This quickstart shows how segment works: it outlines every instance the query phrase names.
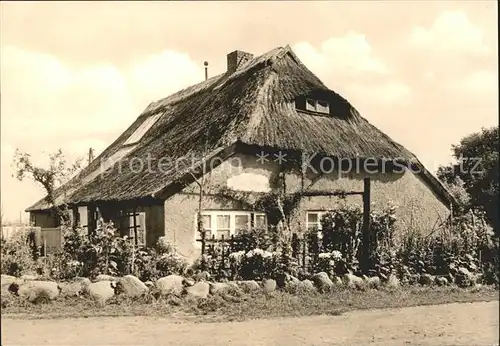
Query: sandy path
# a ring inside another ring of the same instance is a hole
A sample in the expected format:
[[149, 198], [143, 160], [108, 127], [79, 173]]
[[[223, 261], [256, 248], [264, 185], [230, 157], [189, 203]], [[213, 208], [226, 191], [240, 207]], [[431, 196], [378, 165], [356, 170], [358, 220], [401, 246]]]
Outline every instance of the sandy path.
[[133, 317], [47, 320], [24, 320], [2, 319], [2, 345], [210, 345], [387, 345], [391, 346], [412, 345], [466, 346], [477, 345], [489, 346], [498, 343], [499, 335], [499, 301], [492, 302], [470, 303], [380, 310], [350, 312], [340, 316], [325, 316], [219, 323], [175, 323], [164, 318]]

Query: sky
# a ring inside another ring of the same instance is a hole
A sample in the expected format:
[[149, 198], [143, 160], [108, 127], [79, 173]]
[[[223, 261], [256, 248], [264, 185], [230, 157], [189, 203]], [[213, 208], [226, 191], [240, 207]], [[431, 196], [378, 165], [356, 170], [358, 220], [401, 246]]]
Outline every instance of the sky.
[[345, 97], [366, 119], [414, 153], [433, 172], [439, 165], [451, 162], [451, 145], [459, 142], [463, 136], [498, 124], [498, 62], [497, 1], [431, 1], [202, 2], [1, 2], [0, 82], [1, 104], [1, 200], [4, 217], [12, 220], [19, 219], [20, 212], [44, 196], [43, 190], [31, 181], [16, 181], [12, 161], [16, 148], [30, 153], [37, 163], [44, 164], [48, 155], [60, 148], [70, 160], [86, 156], [90, 146], [99, 154], [121, 134], [151, 102], [204, 79], [203, 61], [208, 61], [210, 77], [226, 70], [226, 54], [237, 49], [258, 55], [277, 47], [289, 44], [304, 64], [330, 88]]

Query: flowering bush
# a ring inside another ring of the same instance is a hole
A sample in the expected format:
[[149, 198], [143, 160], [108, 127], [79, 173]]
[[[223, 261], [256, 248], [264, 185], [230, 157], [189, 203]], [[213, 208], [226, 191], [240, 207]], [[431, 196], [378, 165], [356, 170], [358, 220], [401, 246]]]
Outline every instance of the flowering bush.
[[[466, 271], [477, 278], [482, 277], [484, 283], [498, 283], [498, 243], [494, 240], [493, 233], [479, 214], [462, 214], [453, 218], [444, 228], [429, 234], [410, 230], [400, 233], [395, 238], [396, 224], [396, 206], [389, 204], [386, 208], [372, 211], [370, 215], [371, 222], [370, 253], [370, 275], [375, 275], [387, 280], [392, 273], [403, 283], [417, 283], [422, 274], [445, 276], [452, 280], [457, 273]], [[324, 215], [321, 221], [321, 230], [313, 229], [285, 240], [276, 241], [272, 233], [260, 233], [255, 230], [236, 237], [241, 242], [228, 243], [226, 247], [214, 249], [202, 259], [216, 272], [221, 273], [219, 277], [251, 279], [276, 276], [285, 273], [304, 278], [311, 274], [322, 271], [332, 275], [341, 275], [349, 271], [359, 275], [360, 247], [362, 240], [362, 210], [353, 206], [343, 206]]]
[[335, 269], [339, 263], [339, 262], [343, 260], [343, 257], [340, 251], [334, 250], [331, 252], [325, 252], [318, 254], [317, 259], [313, 266], [313, 272], [317, 273], [318, 272], [324, 272], [332, 276], [337, 274]]
[[[324, 215], [321, 221], [321, 230], [310, 230], [304, 234], [307, 245], [307, 251], [311, 255], [313, 271], [324, 271], [328, 273], [344, 273], [349, 270], [355, 273], [359, 273], [360, 247], [362, 240], [362, 232], [363, 212], [359, 207], [350, 205], [344, 205]], [[387, 262], [391, 255], [387, 252], [394, 246], [393, 237], [396, 228], [395, 205], [391, 205], [379, 211], [375, 210], [371, 212], [371, 233], [373, 237], [370, 241], [371, 254], [370, 255], [372, 272], [376, 273], [382, 271], [389, 272], [389, 268], [385, 268], [383, 262]], [[332, 260], [329, 254], [336, 253], [339, 258]]]
[[275, 277], [279, 267], [278, 264], [278, 257], [276, 253], [256, 248], [246, 252], [243, 256], [240, 252], [231, 257], [233, 258], [238, 277], [239, 277], [245, 280], [269, 278]]

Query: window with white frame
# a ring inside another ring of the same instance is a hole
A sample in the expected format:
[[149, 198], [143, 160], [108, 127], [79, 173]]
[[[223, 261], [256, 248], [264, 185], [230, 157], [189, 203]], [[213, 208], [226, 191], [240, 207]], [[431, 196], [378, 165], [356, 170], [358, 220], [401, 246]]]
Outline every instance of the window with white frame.
[[[212, 238], [213, 237], [219, 239], [223, 237], [226, 239], [233, 235], [235, 235], [242, 231], [249, 230], [252, 226], [256, 228], [267, 228], [267, 218], [265, 214], [266, 213], [246, 211], [233, 211], [214, 210], [210, 211], [202, 211], [202, 218], [203, 222], [202, 225], [206, 239]], [[197, 216], [195, 216], [195, 239], [197, 240], [201, 238], [197, 231]]]
[[306, 110], [319, 113], [328, 114], [330, 113], [329, 104], [327, 101], [312, 99], [307, 98], [305, 106]]
[[322, 228], [321, 221], [323, 216], [329, 212], [327, 211], [307, 211], [306, 214], [306, 229], [316, 229], [321, 230]]

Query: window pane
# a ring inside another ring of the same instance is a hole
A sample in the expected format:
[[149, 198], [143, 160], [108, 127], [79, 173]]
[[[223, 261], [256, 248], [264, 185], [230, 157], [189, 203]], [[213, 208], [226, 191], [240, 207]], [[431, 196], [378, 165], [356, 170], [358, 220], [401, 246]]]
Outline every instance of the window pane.
[[318, 101], [317, 104], [317, 112], [324, 113], [329, 113], [329, 106], [328, 102], [324, 101]]
[[309, 224], [314, 223], [320, 222], [319, 221], [319, 213], [307, 213], [307, 220]]
[[217, 215], [217, 230], [229, 230], [230, 228], [230, 216], [228, 215]]
[[160, 117], [161, 113], [149, 117], [144, 120], [143, 122], [136, 130], [124, 143], [124, 145], [132, 144], [138, 142], [144, 135], [155, 123]]
[[250, 217], [250, 215], [235, 215], [235, 227], [236, 231], [243, 230], [247, 230], [249, 225]]
[[145, 245], [145, 231], [142, 229], [138, 229], [137, 233], [138, 237], [137, 242], [138, 245]]
[[209, 215], [204, 215], [202, 216], [203, 224], [203, 229], [207, 230], [211, 229], [211, 216]]
[[311, 99], [306, 99], [306, 110], [312, 111], [316, 111], [316, 101]]
[[255, 217], [255, 227], [258, 228], [265, 228], [266, 226], [266, 215], [258, 214], [256, 214]]

